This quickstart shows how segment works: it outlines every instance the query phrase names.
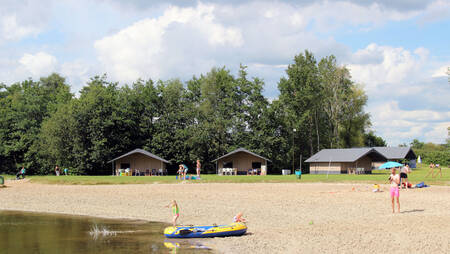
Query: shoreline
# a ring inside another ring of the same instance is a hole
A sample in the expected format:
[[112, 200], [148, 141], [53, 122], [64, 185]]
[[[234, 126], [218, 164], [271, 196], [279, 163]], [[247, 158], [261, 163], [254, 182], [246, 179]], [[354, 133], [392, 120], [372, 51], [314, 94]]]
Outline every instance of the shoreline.
[[[179, 203], [181, 216], [177, 224], [229, 224], [236, 213], [242, 211], [247, 221], [248, 230], [246, 236], [205, 239], [204, 243], [213, 246], [213, 251], [221, 253], [278, 253], [315, 252], [329, 253], [362, 251], [372, 253], [387, 251], [398, 253], [408, 250], [419, 252], [448, 253], [450, 249], [449, 240], [444, 237], [450, 233], [450, 213], [450, 187], [442, 186], [433, 186], [429, 188], [401, 191], [400, 201], [403, 214], [391, 214], [389, 194], [386, 186], [381, 186], [384, 192], [372, 193], [370, 184], [356, 184], [338, 183], [334, 184], [312, 183], [264, 183], [242, 184], [214, 183], [180, 184], [83, 185], [48, 185], [25, 182], [15, 182], [0, 190], [0, 209], [96, 217], [108, 219], [140, 220], [148, 222], [170, 223], [171, 217], [169, 209], [163, 207], [173, 198]], [[395, 239], [394, 243], [389, 238]]]

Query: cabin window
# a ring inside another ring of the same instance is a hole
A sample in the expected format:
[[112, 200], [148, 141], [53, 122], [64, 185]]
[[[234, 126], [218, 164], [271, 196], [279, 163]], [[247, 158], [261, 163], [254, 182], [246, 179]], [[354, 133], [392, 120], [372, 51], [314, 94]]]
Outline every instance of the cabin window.
[[229, 162], [224, 162], [223, 167], [224, 168], [233, 168], [233, 162], [231, 161]]
[[261, 162], [252, 162], [252, 169], [261, 169]]
[[130, 168], [130, 163], [121, 163], [120, 166], [121, 169], [125, 169]]

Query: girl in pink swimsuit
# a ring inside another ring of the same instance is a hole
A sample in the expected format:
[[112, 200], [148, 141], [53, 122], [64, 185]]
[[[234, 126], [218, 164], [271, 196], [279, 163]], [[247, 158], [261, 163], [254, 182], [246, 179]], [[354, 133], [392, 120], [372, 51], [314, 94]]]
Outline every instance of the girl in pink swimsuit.
[[391, 168], [391, 174], [389, 178], [390, 184], [390, 191], [392, 206], [392, 210], [393, 214], [395, 212], [394, 203], [394, 197], [396, 197], [398, 212], [400, 212], [399, 194], [399, 190], [400, 178], [399, 174], [396, 174], [396, 168]]

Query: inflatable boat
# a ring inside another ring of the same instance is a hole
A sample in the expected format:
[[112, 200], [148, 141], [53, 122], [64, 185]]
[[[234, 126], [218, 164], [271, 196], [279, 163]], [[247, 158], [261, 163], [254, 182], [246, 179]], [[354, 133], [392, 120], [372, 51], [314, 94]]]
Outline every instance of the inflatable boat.
[[239, 236], [245, 234], [247, 230], [247, 226], [243, 223], [231, 223], [233, 224], [225, 225], [199, 226], [185, 226], [167, 227], [164, 231], [164, 235], [168, 238], [201, 238], [214, 237], [235, 236]]

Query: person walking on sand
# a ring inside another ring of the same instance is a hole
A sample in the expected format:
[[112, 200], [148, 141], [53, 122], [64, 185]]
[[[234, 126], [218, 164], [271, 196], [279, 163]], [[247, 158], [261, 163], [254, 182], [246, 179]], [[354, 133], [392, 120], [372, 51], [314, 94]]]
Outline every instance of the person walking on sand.
[[56, 165], [55, 170], [56, 177], [57, 176], [61, 175], [60, 174], [60, 170], [58, 166], [59, 165]]
[[172, 218], [173, 227], [177, 226], [176, 225], [176, 222], [179, 217], [179, 208], [176, 201], [174, 200], [173, 200], [165, 207], [168, 208], [170, 207], [172, 210], [173, 220]]
[[390, 186], [390, 191], [392, 206], [392, 212], [395, 213], [394, 198], [396, 198], [397, 205], [398, 209], [398, 212], [400, 212], [399, 193], [400, 176], [397, 174], [396, 173], [396, 168], [391, 168], [391, 174], [389, 178]]
[[197, 177], [200, 178], [201, 165], [200, 160], [197, 160], [196, 163], [196, 167]]

